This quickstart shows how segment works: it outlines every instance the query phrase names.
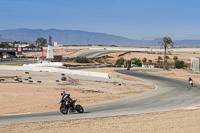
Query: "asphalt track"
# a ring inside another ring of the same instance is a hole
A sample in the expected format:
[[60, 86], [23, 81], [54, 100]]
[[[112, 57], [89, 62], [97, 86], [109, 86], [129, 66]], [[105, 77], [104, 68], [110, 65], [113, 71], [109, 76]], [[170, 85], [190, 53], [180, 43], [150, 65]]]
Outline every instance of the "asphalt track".
[[[200, 105], [200, 85], [196, 84], [194, 87], [190, 87], [188, 83], [184, 81], [166, 78], [145, 73], [135, 70], [118, 70], [118, 72], [132, 76], [136, 77], [145, 81], [146, 82], [157, 85], [155, 90], [124, 98], [119, 99], [91, 105], [84, 106], [85, 109], [85, 113], [81, 114], [74, 113], [74, 114], [63, 115], [58, 111], [46, 112], [42, 113], [26, 114], [14, 115], [0, 116], [0, 124], [17, 123], [31, 122], [48, 121], [63, 120], [67, 120], [87, 118], [92, 118], [101, 117], [114, 116], [123, 115], [138, 114], [156, 112], [167, 111], [184, 108]], [[9, 104], [8, 102], [4, 104]]]

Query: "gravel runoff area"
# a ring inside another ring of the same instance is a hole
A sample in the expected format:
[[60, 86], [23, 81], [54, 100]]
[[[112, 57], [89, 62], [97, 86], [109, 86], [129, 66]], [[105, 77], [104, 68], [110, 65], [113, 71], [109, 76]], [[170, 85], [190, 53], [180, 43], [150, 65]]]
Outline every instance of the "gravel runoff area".
[[[146, 132], [150, 133], [159, 132], [193, 132], [195, 133], [199, 131], [200, 123], [199, 121], [200, 117], [200, 109], [195, 109], [197, 110], [181, 110], [165, 112], [135, 115], [126, 116], [110, 117], [104, 118], [86, 119], [74, 120], [62, 121], [46, 122], [32, 123], [12, 124], [4, 125], [0, 125], [0, 132], [25, 132], [50, 132], [69, 131], [73, 133], [74, 132]], [[175, 76], [179, 76], [178, 74]]]

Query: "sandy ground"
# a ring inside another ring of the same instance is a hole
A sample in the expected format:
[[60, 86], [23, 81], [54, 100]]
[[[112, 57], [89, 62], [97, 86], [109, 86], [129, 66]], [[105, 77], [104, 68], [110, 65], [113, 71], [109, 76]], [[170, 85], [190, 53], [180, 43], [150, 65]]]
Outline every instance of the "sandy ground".
[[[162, 56], [160, 57], [164, 58], [163, 53], [159, 54], [158, 55], [158, 51], [157, 54], [152, 54], [144, 52], [131, 52], [122, 56], [118, 56], [124, 52], [117, 52], [115, 53], [111, 53], [107, 55], [114, 57], [109, 59], [111, 61], [109, 62], [115, 63], [118, 58], [123, 58], [127, 60], [129, 60], [133, 58], [138, 58], [142, 60], [143, 58], [147, 58], [147, 62], [148, 60], [152, 60], [154, 64], [155, 63], [157, 62], [158, 56]], [[183, 60], [186, 63], [190, 64], [190, 61], [191, 57], [200, 57], [200, 53], [191, 51], [187, 51], [189, 52], [170, 52], [172, 53], [168, 55], [170, 59], [168, 59], [168, 62], [174, 62], [173, 57], [176, 56], [177, 56], [179, 60]], [[161, 61], [163, 61], [162, 59]]]
[[200, 74], [194, 74], [190, 73], [183, 69], [172, 69], [164, 71], [154, 72], [148, 71], [148, 69], [145, 70], [147, 70], [146, 72], [153, 74], [167, 77], [172, 78], [174, 78], [182, 80], [188, 81], [188, 79], [190, 76], [193, 80], [195, 84], [195, 82], [199, 84], [200, 84]]
[[[80, 50], [78, 49], [69, 49], [64, 48], [60, 49], [54, 49], [53, 51], [54, 55], [58, 55], [69, 56], [74, 53], [77, 53], [75, 52]], [[42, 52], [23, 52], [22, 55], [18, 55], [20, 56], [35, 57], [42, 57]], [[44, 49], [43, 55], [46, 57], [47, 53], [47, 49]]]
[[[61, 82], [55, 82], [62, 77], [61, 74], [52, 73], [44, 72], [31, 72], [27, 74], [23, 71], [10, 71], [6, 72], [4, 71], [0, 71], [0, 78], [4, 78], [6, 80], [0, 82], [0, 106], [1, 110], [0, 111], [0, 115], [20, 113], [35, 112], [42, 112], [47, 111], [58, 110], [59, 105], [57, 104], [61, 97], [60, 94], [62, 90], [64, 90], [71, 95], [72, 99], [77, 99], [77, 102], [82, 105], [90, 104], [100, 102], [107, 100], [110, 100], [140, 93], [154, 89], [154, 86], [150, 85], [139, 85], [129, 84], [109, 83], [90, 81], [86, 81], [76, 80], [71, 78], [67, 75], [67, 81], [63, 81], [59, 80]], [[24, 82], [20, 83], [13, 80], [13, 77], [16, 76]], [[43, 83], [37, 83], [38, 80]], [[28, 82], [32, 80], [34, 82]], [[27, 79], [30, 77], [32, 79]], [[128, 78], [131, 79], [131, 77]]]
[[[0, 132], [4, 132], [13, 133], [19, 132], [24, 133], [28, 132], [32, 133], [41, 132], [52, 132], [69, 131], [73, 133], [80, 132], [97, 132], [101, 133], [108, 132], [140, 132], [153, 133], [157, 132], [172, 133], [176, 132], [177, 133], [194, 133], [199, 132], [200, 128], [200, 110], [198, 109], [196, 110], [188, 110], [163, 112], [159, 113], [155, 113], [136, 115], [124, 116], [101, 118], [76, 120], [60, 121], [48, 122], [30, 123], [18, 124], [0, 125]], [[66, 90], [71, 94], [73, 99], [78, 99], [78, 102], [83, 105], [91, 103], [102, 102], [106, 97], [106, 100], [118, 98], [127, 96], [132, 94], [123, 92], [135, 91], [139, 91], [143, 89], [143, 91], [151, 90], [153, 86], [148, 86], [150, 88], [146, 90], [145, 89], [147, 86], [137, 86], [138, 90], [132, 90], [130, 85], [121, 85], [115, 84], [109, 85], [109, 88], [103, 88], [107, 85], [93, 83], [86, 81], [78, 81], [79, 85], [72, 84], [68, 85], [64, 83], [66, 85], [60, 84], [50, 85], [48, 81], [44, 81], [44, 84], [33, 84], [25, 83], [27, 84], [15, 83], [1, 83], [0, 92], [0, 103], [1, 107], [0, 113], [1, 115], [10, 113], [33, 112], [44, 111], [57, 110], [58, 108], [57, 102], [60, 97], [60, 90]], [[177, 70], [164, 71], [158, 72], [150, 72], [150, 73], [158, 75], [186, 80], [191, 76], [196, 83], [200, 83], [200, 76], [197, 74], [193, 74], [189, 73], [184, 70], [175, 69]], [[123, 56], [126, 59], [130, 59], [135, 57], [141, 59], [145, 57], [148, 59], [155, 60], [159, 56], [164, 56], [159, 54], [131, 53]], [[129, 76], [113, 73], [113, 67], [108, 69], [96, 69], [92, 71], [101, 72], [107, 72], [111, 77], [124, 79], [136, 81], [138, 79], [130, 78]], [[174, 56], [178, 56], [179, 59], [188, 59], [191, 57], [199, 57], [200, 53], [196, 53], [192, 52], [172, 52], [171, 59]], [[116, 60], [121, 53], [111, 53], [110, 55], [114, 57], [112, 60]], [[83, 51], [70, 51], [66, 54], [72, 54], [70, 53], [75, 52], [76, 55], [82, 53]], [[15, 110], [10, 111], [11, 105], [6, 106], [5, 103], [9, 103], [15, 107]], [[12, 95], [15, 100], [7, 101], [9, 95]], [[19, 103], [15, 101], [19, 101], [24, 102], [25, 108]], [[51, 101], [47, 104], [42, 103], [47, 100]], [[30, 103], [34, 103], [35, 106], [30, 107]], [[93, 88], [94, 84], [99, 87]], [[109, 89], [111, 85], [114, 89]], [[111, 94], [109, 91], [116, 92]], [[26, 99], [31, 99], [31, 102]], [[56, 79], [51, 79], [54, 81]], [[23, 75], [18, 75], [22, 76], [23, 79]], [[43, 80], [42, 78], [39, 80]]]
[[81, 71], [92, 71], [97, 72], [108, 73], [109, 76], [113, 78], [117, 78], [125, 80], [136, 81], [140, 81], [138, 79], [131, 77], [127, 75], [122, 74], [114, 72], [114, 70], [122, 70], [120, 69], [126, 70], [126, 68], [93, 68], [95, 69], [91, 68], [93, 69], [81, 69]]
[[90, 119], [72, 120], [62, 121], [46, 122], [30, 123], [20, 124], [0, 125], [0, 131], [8, 133], [36, 133], [40, 132], [41, 133], [56, 133], [62, 131], [73, 133], [80, 133], [78, 132], [85, 133], [198, 133], [200, 129], [200, 110], [189, 110], [185, 111], [175, 111], [156, 113], [136, 115], [124, 116], [112, 117], [100, 118]]
[[[105, 133], [108, 132], [115, 132], [119, 133], [124, 132], [159, 133], [157, 132], [169, 133], [173, 132], [182, 133], [197, 133], [200, 129], [200, 110], [199, 109], [195, 110], [183, 110], [155, 113], [135, 115], [113, 117], [99, 118], [90, 119], [70, 120], [64, 121], [44, 122], [32, 123], [12, 124], [0, 125], [0, 132], [13, 133], [19, 132], [23, 133], [30, 132], [30, 133], [45, 132], [54, 133], [62, 131], [69, 131], [73, 133], [82, 132], [86, 133], [91, 132]], [[13, 97], [19, 100], [29, 107], [25, 109], [15, 107], [18, 112], [26, 112], [30, 110], [34, 109], [34, 107], [30, 107], [30, 101], [23, 100], [23, 97], [31, 99], [31, 103], [33, 103], [42, 111], [53, 110], [58, 108], [58, 105], [54, 102], [59, 100], [60, 91], [64, 89], [57, 85], [53, 86], [33, 84], [29, 84], [7, 83], [1, 83], [1, 86], [5, 85], [4, 89], [0, 89], [1, 93], [1, 97], [0, 98], [4, 97], [4, 101], [12, 92]], [[112, 99], [127, 96], [127, 95], [116, 93], [103, 93], [99, 91], [85, 91], [97, 83], [89, 81], [79, 81], [80, 85], [86, 87], [81, 89], [77, 85], [75, 88], [71, 87], [66, 87], [66, 90], [72, 94], [72, 96], [76, 96], [81, 104], [93, 103], [98, 102], [105, 98]], [[175, 71], [177, 77], [181, 78], [185, 74], [189, 74], [183, 70]], [[165, 71], [163, 72], [154, 72], [157, 74], [161, 74], [165, 76], [169, 76], [172, 71]], [[42, 103], [41, 100], [48, 100], [41, 97], [48, 98], [50, 101], [48, 105]], [[98, 84], [103, 88], [107, 85], [102, 83]], [[3, 109], [6, 108], [4, 104], [6, 103], [1, 101], [0, 105], [4, 105]], [[107, 71], [114, 71], [110, 67]], [[32, 96], [29, 94], [32, 90]], [[114, 88], [117, 88], [113, 83]], [[18, 102], [17, 104], [19, 107], [20, 105]], [[97, 72], [97, 69], [93, 70]], [[195, 76], [194, 74], [189, 76]], [[125, 88], [122, 84], [122, 88]], [[118, 87], [117, 90], [121, 90]], [[17, 113], [15, 112], [9, 112], [12, 113]], [[6, 74], [1, 74], [4, 76]], [[6, 90], [5, 88], [10, 88]], [[183, 75], [181, 74], [183, 71]], [[38, 110], [34, 110], [37, 112]], [[12, 103], [13, 102], [7, 102]]]

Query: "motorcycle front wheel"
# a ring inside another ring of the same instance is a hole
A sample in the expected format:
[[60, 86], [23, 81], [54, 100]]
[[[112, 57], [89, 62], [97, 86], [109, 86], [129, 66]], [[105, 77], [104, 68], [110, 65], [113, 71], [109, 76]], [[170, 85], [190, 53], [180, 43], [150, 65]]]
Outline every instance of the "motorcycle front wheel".
[[63, 114], [68, 114], [69, 112], [69, 108], [65, 107], [67, 108], [63, 108], [61, 105], [60, 110], [60, 112]]

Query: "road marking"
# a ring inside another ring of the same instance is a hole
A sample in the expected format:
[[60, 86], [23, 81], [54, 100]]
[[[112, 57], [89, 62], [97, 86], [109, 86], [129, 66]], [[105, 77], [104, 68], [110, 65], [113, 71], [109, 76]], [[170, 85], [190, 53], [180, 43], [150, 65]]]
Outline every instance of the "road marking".
[[176, 109], [173, 111], [182, 110], [187, 110], [200, 109], [200, 106], [193, 106], [195, 107], [189, 107], [180, 109]]
[[31, 112], [26, 112], [28, 113], [23, 113], [11, 114], [6, 114], [3, 116], [7, 116], [18, 115], [31, 114]]

